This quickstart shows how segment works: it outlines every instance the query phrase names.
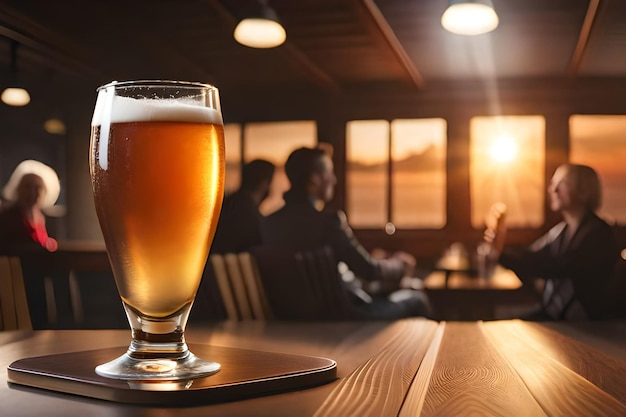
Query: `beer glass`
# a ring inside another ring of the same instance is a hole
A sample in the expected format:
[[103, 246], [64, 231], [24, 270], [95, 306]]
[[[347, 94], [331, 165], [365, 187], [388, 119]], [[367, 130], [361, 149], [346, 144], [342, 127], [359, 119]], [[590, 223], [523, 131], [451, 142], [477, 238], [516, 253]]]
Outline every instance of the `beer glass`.
[[101, 376], [129, 380], [182, 380], [205, 376], [218, 371], [220, 367], [218, 363], [196, 357], [187, 347], [184, 336], [185, 327], [200, 281], [221, 209], [224, 181], [224, 131], [217, 88], [206, 84], [172, 81], [131, 81], [110, 83], [97, 89], [97, 97], [92, 122], [90, 148], [90, 171], [96, 209], [119, 294], [132, 330], [132, 340], [126, 353], [120, 357], [97, 367], [96, 372]]

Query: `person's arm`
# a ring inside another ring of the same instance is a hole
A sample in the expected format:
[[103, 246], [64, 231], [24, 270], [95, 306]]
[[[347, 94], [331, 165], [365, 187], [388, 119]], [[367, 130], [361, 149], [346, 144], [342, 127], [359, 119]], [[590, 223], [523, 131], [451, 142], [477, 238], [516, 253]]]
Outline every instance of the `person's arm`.
[[398, 258], [376, 259], [370, 255], [366, 249], [362, 246], [354, 234], [348, 223], [345, 215], [341, 210], [336, 213], [329, 215], [329, 225], [331, 237], [331, 244], [338, 260], [345, 262], [351, 270], [359, 277], [368, 281], [381, 280], [399, 280], [404, 276], [408, 265], [402, 260]]
[[614, 263], [616, 256], [616, 248], [611, 230], [597, 222], [589, 221], [582, 225], [572, 240], [565, 249], [558, 247], [566, 224], [562, 223], [557, 225], [524, 250], [504, 250], [499, 259], [502, 265], [516, 272], [520, 278], [540, 278], [557, 280], [569, 278], [574, 279], [581, 277], [593, 276], [598, 273], [603, 274], [605, 269]]

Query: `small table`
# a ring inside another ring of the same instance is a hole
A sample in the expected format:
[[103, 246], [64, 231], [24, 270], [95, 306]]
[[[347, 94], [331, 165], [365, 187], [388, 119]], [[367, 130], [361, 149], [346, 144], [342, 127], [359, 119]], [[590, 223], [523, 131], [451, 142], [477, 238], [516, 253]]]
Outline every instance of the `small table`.
[[424, 287], [430, 298], [438, 318], [445, 320], [490, 320], [500, 318], [498, 310], [506, 310], [507, 305], [512, 316], [520, 310], [529, 308], [539, 300], [538, 295], [528, 288], [522, 286], [522, 283], [514, 272], [497, 265], [492, 275], [488, 278], [475, 276], [470, 270], [451, 270], [437, 269], [431, 272], [424, 280]]

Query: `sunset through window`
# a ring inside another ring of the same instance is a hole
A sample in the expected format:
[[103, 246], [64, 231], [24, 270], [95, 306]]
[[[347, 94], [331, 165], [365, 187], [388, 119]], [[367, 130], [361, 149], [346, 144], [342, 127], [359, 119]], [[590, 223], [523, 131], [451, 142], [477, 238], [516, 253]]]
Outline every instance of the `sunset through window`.
[[545, 180], [545, 120], [543, 116], [489, 116], [472, 118], [470, 124], [470, 174], [471, 218], [473, 227], [480, 228], [484, 226], [484, 219], [493, 203], [503, 202], [508, 207], [507, 224], [512, 227], [538, 227], [544, 222]]

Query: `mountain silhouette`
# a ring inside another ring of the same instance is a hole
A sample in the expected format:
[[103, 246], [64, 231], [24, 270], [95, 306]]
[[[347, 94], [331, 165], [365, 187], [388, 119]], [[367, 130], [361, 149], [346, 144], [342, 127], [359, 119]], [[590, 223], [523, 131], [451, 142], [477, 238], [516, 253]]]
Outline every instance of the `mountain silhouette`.
[[[412, 154], [405, 158], [400, 160], [395, 160], [392, 167], [395, 172], [402, 171], [409, 171], [413, 172], [418, 171], [423, 172], [434, 171], [438, 171], [445, 167], [445, 159], [443, 155], [439, 155], [439, 153], [435, 147], [431, 145], [421, 153], [417, 154]], [[364, 164], [357, 161], [348, 161], [347, 166], [348, 170], [361, 171], [375, 171], [386, 168], [386, 163], [376, 164]]]

